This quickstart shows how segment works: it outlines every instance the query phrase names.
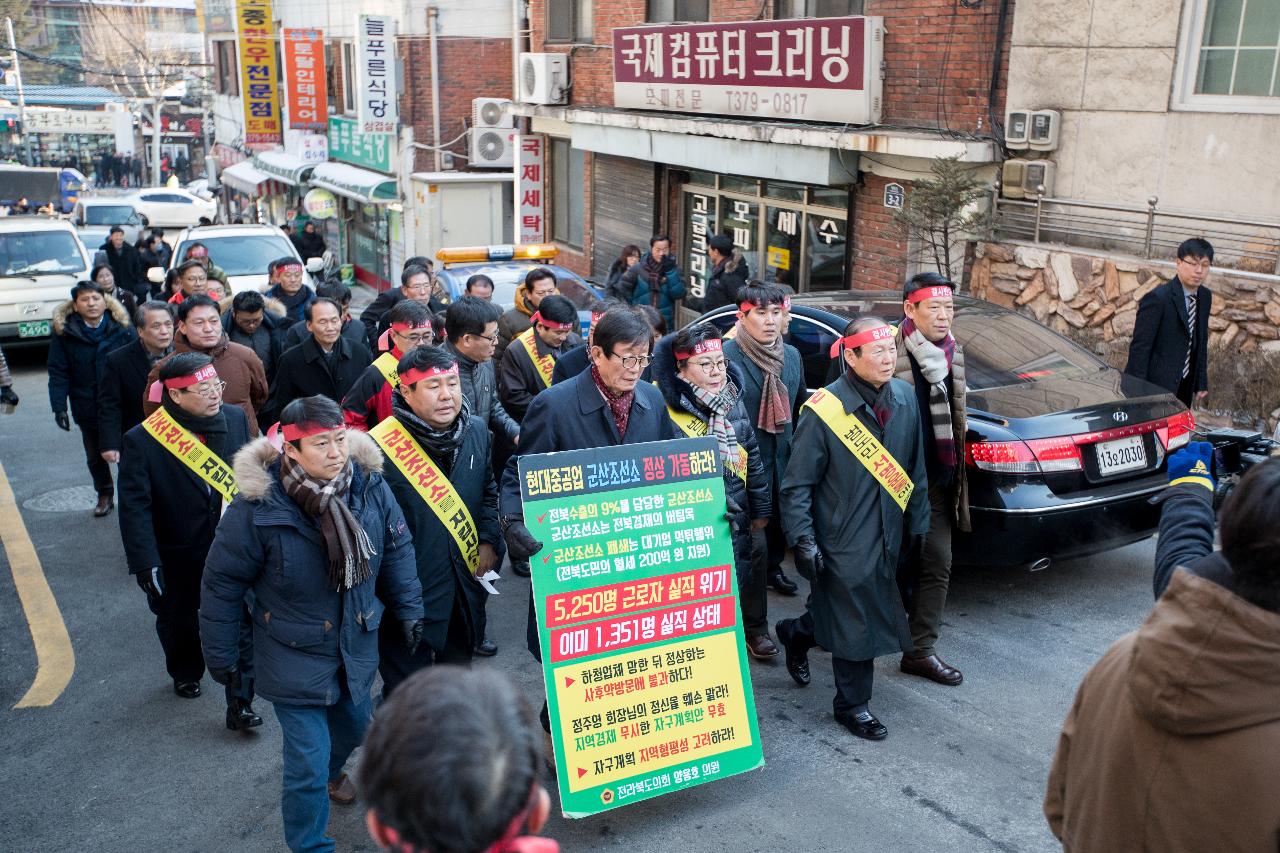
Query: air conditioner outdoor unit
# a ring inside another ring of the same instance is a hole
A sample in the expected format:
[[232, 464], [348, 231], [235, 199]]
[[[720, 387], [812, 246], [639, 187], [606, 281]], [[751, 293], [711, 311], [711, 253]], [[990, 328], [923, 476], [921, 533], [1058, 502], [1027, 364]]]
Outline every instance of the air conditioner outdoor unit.
[[520, 59], [520, 98], [523, 103], [538, 104], [562, 104], [567, 102], [568, 72], [568, 63], [566, 54], [552, 53], [522, 53]]
[[470, 166], [474, 168], [511, 168], [514, 164], [515, 130], [508, 128], [487, 128], [477, 127], [470, 130]]
[[1029, 145], [1029, 136], [1032, 112], [1028, 109], [1022, 108], [1009, 108], [1006, 113], [1005, 132], [1005, 138], [1006, 146], [1012, 150], [1026, 150]]
[[514, 117], [512, 111], [512, 103], [509, 99], [487, 98], [476, 98], [472, 100], [473, 108], [473, 118], [472, 125], [476, 128], [515, 128]]
[[1050, 151], [1056, 149], [1058, 145], [1061, 121], [1061, 115], [1058, 111], [1046, 109], [1032, 112], [1030, 116], [1028, 136], [1028, 144], [1030, 149], [1040, 151]]

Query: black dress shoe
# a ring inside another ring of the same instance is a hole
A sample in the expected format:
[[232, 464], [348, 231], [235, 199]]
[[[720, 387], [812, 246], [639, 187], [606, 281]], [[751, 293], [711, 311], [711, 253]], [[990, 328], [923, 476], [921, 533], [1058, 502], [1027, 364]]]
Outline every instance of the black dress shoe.
[[531, 569], [529, 561], [520, 561], [512, 564], [512, 571], [518, 576], [527, 578], [531, 576]]
[[964, 674], [944, 662], [935, 654], [920, 658], [903, 656], [900, 663], [900, 670], [905, 673], [926, 678], [937, 683], [949, 686], [956, 686], [962, 683]]
[[768, 575], [768, 585], [780, 594], [787, 596], [793, 596], [797, 594], [798, 589], [798, 585], [785, 576], [783, 569], [779, 568]]
[[774, 625], [774, 631], [785, 652], [785, 660], [787, 671], [796, 683], [801, 687], [809, 686], [811, 679], [807, 650], [796, 650], [793, 641], [794, 637], [792, 620], [781, 620]]
[[103, 517], [109, 514], [112, 510], [114, 506], [114, 498], [110, 495], [100, 495], [98, 499], [97, 503], [93, 512], [94, 517]]
[[863, 711], [856, 714], [845, 712], [839, 712], [835, 714], [836, 720], [854, 735], [864, 739], [876, 741], [885, 739], [887, 735], [887, 729], [870, 711]]
[[198, 681], [181, 681], [175, 680], [173, 689], [176, 695], [183, 698], [192, 699], [199, 697], [201, 694], [201, 688]]
[[242, 731], [262, 725], [263, 719], [254, 712], [250, 704], [243, 700], [235, 700], [227, 706], [226, 716], [226, 726], [229, 730]]
[[495, 643], [486, 638], [475, 646], [474, 651], [475, 654], [483, 657], [491, 657], [497, 654], [498, 648]]

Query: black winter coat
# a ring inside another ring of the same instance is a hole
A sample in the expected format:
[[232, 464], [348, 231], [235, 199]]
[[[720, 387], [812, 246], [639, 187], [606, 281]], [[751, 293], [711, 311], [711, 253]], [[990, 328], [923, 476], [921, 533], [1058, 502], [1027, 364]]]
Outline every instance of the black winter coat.
[[454, 348], [451, 342], [447, 341], [442, 346], [445, 351], [457, 360], [462, 391], [473, 415], [484, 421], [495, 435], [503, 435], [508, 442], [514, 443], [522, 428], [506, 411], [498, 396], [494, 361], [476, 362], [467, 357]]
[[324, 395], [340, 405], [347, 392], [373, 360], [368, 349], [340, 336], [334, 345], [332, 359], [327, 358], [314, 337], [308, 337], [304, 342], [286, 351], [280, 356], [276, 375], [266, 409], [270, 411], [270, 419], [264, 418], [264, 424], [278, 420], [280, 412], [292, 401], [303, 397]]
[[348, 590], [336, 591], [328, 584], [325, 549], [318, 523], [285, 494], [281, 481], [279, 455], [265, 438], [255, 440], [238, 453], [233, 466], [241, 492], [222, 518], [207, 560], [201, 588], [200, 635], [207, 666], [228, 667], [238, 660], [241, 615], [247, 591], [254, 592], [252, 610], [255, 690], [271, 702], [319, 706], [334, 705], [341, 696], [340, 674], [351, 697], [369, 697], [379, 661], [378, 630], [383, 618], [405, 621], [422, 618], [421, 588], [416, 572], [412, 537], [398, 504], [380, 474], [383, 456], [369, 436], [351, 430], [347, 437], [355, 470], [346, 503], [369, 537], [373, 551], [370, 579]]
[[142, 400], [147, 389], [147, 379], [152, 363], [142, 341], [136, 340], [108, 354], [100, 375], [98, 391], [98, 424], [100, 432], [99, 446], [102, 451], [121, 450], [123, 435], [143, 420]]
[[725, 259], [712, 270], [703, 305], [703, 310], [708, 311], [726, 305], [736, 304], [737, 293], [746, 284], [750, 277], [749, 268], [739, 249], [734, 248], [730, 257]]
[[[504, 352], [497, 370], [497, 381], [500, 400], [508, 414], [518, 422], [522, 421], [532, 400], [547, 387], [523, 344], [516, 340]], [[576, 334], [571, 333], [564, 344], [559, 349], [553, 349], [542, 342], [535, 332], [534, 343], [539, 355], [551, 355], [557, 363], [564, 354], [577, 346], [580, 340]]]
[[1212, 492], [1200, 485], [1186, 482], [1168, 488], [1153, 500], [1162, 505], [1153, 579], [1153, 590], [1157, 600], [1163, 595], [1178, 567], [1211, 581], [1235, 593], [1236, 587], [1234, 571], [1220, 551], [1214, 551], [1215, 530], [1216, 526]]
[[[728, 505], [739, 507], [731, 523], [736, 569], [740, 583], [749, 576], [751, 555], [751, 520], [770, 517], [773, 511], [770, 480], [762, 464], [755, 431], [740, 398], [728, 415], [739, 445], [747, 451], [747, 477], [745, 481], [736, 473], [725, 467], [723, 478]], [[694, 414], [705, 424], [704, 412], [681, 401], [689, 386], [679, 376], [673, 350], [675, 334], [660, 339], [655, 348], [653, 366], [657, 384], [669, 409]], [[735, 365], [727, 361], [728, 381], [741, 391], [743, 384], [742, 371]], [[677, 433], [684, 434], [677, 425]]]
[[[385, 459], [383, 469], [386, 481], [405, 515], [414, 544], [418, 577], [421, 583], [426, 625], [423, 641], [438, 651], [444, 648], [455, 595], [467, 604], [465, 615], [471, 647], [484, 640], [478, 629], [488, 594], [472, 575], [453, 537], [391, 459]], [[497, 514], [498, 494], [490, 460], [491, 436], [487, 425], [477, 417], [469, 416], [452, 470], [433, 458], [470, 512], [480, 542], [498, 548], [501, 538]]]
[[[222, 324], [229, 340], [252, 350], [262, 363], [268, 382], [273, 381], [279, 357], [287, 347], [284, 344], [284, 334], [290, 327], [285, 318], [285, 307], [275, 299], [267, 299], [264, 308], [262, 322], [252, 335], [245, 334], [235, 323], [233, 307], [229, 307], [222, 313]], [[299, 323], [292, 326], [305, 329], [305, 323]]]
[[[785, 343], [781, 379], [791, 397], [791, 420], [781, 433], [775, 434], [762, 430], [757, 430], [757, 438], [764, 466], [771, 479], [774, 488], [779, 488], [790, 461], [792, 436], [800, 415], [800, 408], [808, 397], [800, 354], [795, 347]], [[753, 426], [758, 423], [758, 415], [763, 389], [763, 372], [745, 354], [735, 340], [730, 340], [723, 345], [726, 360], [737, 365], [742, 371], [744, 381], [742, 401]]]
[[[1176, 277], [1148, 293], [1139, 303], [1125, 373], [1144, 380], [1176, 393], [1180, 384], [1190, 338], [1188, 326], [1188, 315], [1182, 282]], [[1208, 390], [1207, 368], [1208, 328], [1213, 293], [1203, 285], [1197, 292], [1196, 334], [1192, 356], [1193, 391]]]
[[108, 238], [98, 249], [106, 254], [107, 264], [111, 267], [116, 285], [132, 292], [140, 299], [145, 299], [149, 291], [149, 283], [146, 279], [141, 256], [137, 249], [127, 242], [123, 243], [119, 250], [115, 249]]
[[69, 300], [53, 311], [47, 368], [50, 404], [54, 412], [66, 412], [69, 398], [72, 418], [79, 425], [95, 429], [99, 426], [97, 395], [100, 374], [108, 354], [132, 341], [136, 335], [121, 303], [107, 296], [107, 310], [102, 319], [99, 334], [92, 338], [85, 323], [73, 309], [73, 303]]
[[[120, 526], [129, 572], [134, 575], [159, 565], [169, 569], [202, 569], [221, 516], [223, 499], [139, 424], [124, 435], [119, 471], [118, 497]], [[229, 466], [235, 454], [250, 439], [247, 417], [237, 405], [223, 405], [228, 428], [221, 457]]]

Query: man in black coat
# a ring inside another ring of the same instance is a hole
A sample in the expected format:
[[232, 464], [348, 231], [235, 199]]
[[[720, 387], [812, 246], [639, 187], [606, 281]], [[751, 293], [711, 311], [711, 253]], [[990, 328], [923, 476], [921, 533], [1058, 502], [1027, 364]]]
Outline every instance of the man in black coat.
[[174, 322], [170, 308], [165, 303], [150, 301], [140, 306], [136, 318], [138, 339], [108, 354], [99, 382], [98, 399], [99, 446], [103, 460], [111, 463], [119, 463], [123, 435], [143, 420], [142, 400], [145, 394], [147, 377], [154, 364], [173, 351]]
[[[486, 423], [470, 414], [461, 390], [457, 363], [453, 356], [433, 347], [419, 347], [404, 355], [398, 363], [399, 389], [392, 393], [392, 416], [371, 434], [385, 456], [383, 474], [405, 516], [413, 538], [425, 613], [424, 641], [415, 654], [407, 653], [399, 627], [386, 620], [380, 633], [380, 670], [384, 683], [384, 700], [412, 672], [436, 663], [470, 663], [473, 650], [483, 638], [483, 612], [488, 593], [477, 580], [498, 566], [497, 547], [501, 539], [497, 511], [497, 487], [489, 461], [491, 436]], [[469, 516], [458, 531], [466, 550], [428, 502], [427, 490], [437, 489], [445, 481]], [[442, 479], [424, 487], [419, 480], [428, 473], [422, 468], [411, 482], [398, 460], [413, 468], [416, 463], [404, 454], [421, 450]]]
[[498, 383], [499, 397], [506, 411], [518, 422], [522, 420], [530, 404], [538, 394], [550, 387], [555, 366], [559, 359], [580, 340], [573, 332], [578, 326], [577, 311], [573, 304], [563, 296], [553, 295], [545, 298], [533, 316], [531, 328], [518, 336], [503, 354], [498, 371]]
[[[319, 285], [316, 296], [331, 299], [339, 305], [342, 319], [341, 334], [347, 340], [372, 350], [364, 324], [350, 316], [349, 307], [353, 297], [350, 288], [340, 283]], [[281, 351], [287, 350], [303, 342], [309, 333], [305, 323], [295, 323], [281, 333]]]
[[373, 343], [387, 329], [383, 319], [388, 310], [403, 299], [411, 299], [428, 304], [433, 314], [444, 309], [444, 305], [431, 298], [435, 287], [435, 280], [430, 267], [410, 262], [405, 265], [401, 275], [401, 286], [381, 293], [363, 311], [359, 318], [365, 327], [367, 339]]
[[746, 284], [750, 277], [749, 268], [740, 250], [735, 247], [731, 238], [722, 234], [712, 236], [708, 242], [707, 255], [713, 266], [703, 304], [703, 311], [709, 311], [725, 305], [735, 304], [738, 292]]
[[105, 252], [108, 264], [111, 268], [117, 286], [134, 293], [139, 301], [147, 298], [149, 285], [146, 279], [141, 257], [137, 249], [126, 241], [123, 229], [119, 226], [111, 226], [108, 238], [99, 249]]
[[306, 323], [311, 335], [301, 344], [285, 351], [280, 357], [268, 407], [274, 419], [292, 400], [318, 395], [340, 402], [365, 369], [372, 363], [372, 356], [368, 349], [342, 336], [341, 307], [331, 299], [318, 298], [306, 307]]
[[1177, 273], [1171, 280], [1148, 293], [1139, 303], [1125, 373], [1162, 387], [1174, 394], [1188, 407], [1207, 394], [1208, 323], [1211, 311], [1212, 293], [1204, 284], [1209, 274], [1214, 252], [1212, 245], [1199, 237], [1183, 241], [1177, 251]]
[[[161, 396], [162, 406], [150, 418], [163, 438], [140, 423], [125, 434], [121, 459], [119, 492], [121, 533], [130, 572], [146, 595], [176, 694], [184, 698], [198, 698], [205, 665], [199, 634], [200, 588], [204, 565], [221, 515], [235, 489], [230, 460], [249, 439], [248, 419], [239, 407], [223, 405], [221, 381], [208, 354], [192, 352], [176, 354], [162, 366], [153, 396]], [[253, 695], [249, 633], [245, 630], [241, 637], [241, 682], [238, 689], [226, 689], [226, 726], [233, 730], [244, 730], [262, 724], [250, 705]], [[198, 446], [208, 455], [193, 468], [187, 460]]]

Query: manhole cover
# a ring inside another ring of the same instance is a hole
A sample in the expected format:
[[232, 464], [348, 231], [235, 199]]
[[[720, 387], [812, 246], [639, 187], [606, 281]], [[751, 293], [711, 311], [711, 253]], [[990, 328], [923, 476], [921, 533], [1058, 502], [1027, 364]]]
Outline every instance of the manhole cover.
[[93, 486], [77, 486], [54, 490], [29, 499], [22, 504], [25, 509], [43, 512], [83, 512], [92, 510], [97, 504], [97, 495]]

